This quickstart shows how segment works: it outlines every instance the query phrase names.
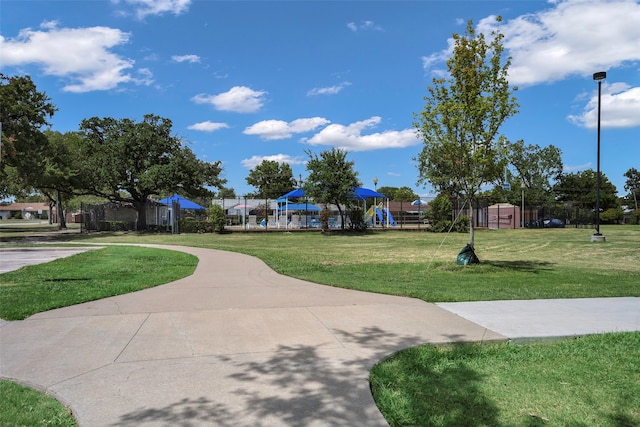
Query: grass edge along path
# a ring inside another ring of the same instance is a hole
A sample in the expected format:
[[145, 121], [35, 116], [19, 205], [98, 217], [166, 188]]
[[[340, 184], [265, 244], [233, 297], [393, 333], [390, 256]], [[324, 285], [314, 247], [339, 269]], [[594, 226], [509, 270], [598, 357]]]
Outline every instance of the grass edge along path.
[[42, 426], [49, 425], [61, 427], [74, 427], [78, 424], [71, 411], [60, 402], [49, 394], [14, 382], [6, 379], [0, 379], [0, 420], [0, 426]]
[[377, 363], [370, 373], [371, 390], [377, 405], [391, 426], [478, 426], [482, 425], [503, 426], [591, 426], [632, 427], [640, 424], [640, 332], [592, 335], [555, 341], [521, 345], [511, 344], [466, 344], [441, 346], [425, 345], [403, 350]]
[[22, 320], [36, 313], [117, 295], [125, 294], [171, 282], [192, 275], [198, 263], [197, 257], [186, 253], [172, 250], [131, 246], [109, 246], [104, 248], [87, 251], [70, 257], [58, 259], [45, 264], [27, 266], [15, 271], [0, 274], [0, 318], [7, 320]]
[[592, 229], [482, 230], [476, 236], [477, 252], [482, 264], [475, 266], [457, 266], [455, 260], [458, 252], [468, 241], [467, 233], [439, 233], [390, 231], [355, 234], [305, 232], [301, 233], [271, 232], [178, 235], [159, 234], [100, 234], [83, 236], [75, 241], [177, 245], [232, 251], [258, 257], [278, 273], [321, 284], [357, 290], [417, 298], [430, 302], [640, 296], [640, 226], [603, 226], [608, 243], [600, 245], [590, 242]]

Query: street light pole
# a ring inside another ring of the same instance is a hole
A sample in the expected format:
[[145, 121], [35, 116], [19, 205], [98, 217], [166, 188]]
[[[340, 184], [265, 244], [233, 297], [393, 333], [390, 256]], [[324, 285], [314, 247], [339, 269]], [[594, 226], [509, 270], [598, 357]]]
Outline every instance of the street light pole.
[[521, 228], [523, 228], [525, 227], [525, 223], [524, 216], [525, 206], [524, 191], [526, 186], [525, 185], [524, 181], [522, 181], [521, 184], [522, 199], [521, 202], [522, 206], [521, 211]]
[[606, 72], [598, 72], [593, 74], [593, 79], [598, 82], [598, 102], [597, 125], [597, 165], [596, 188], [596, 232], [591, 239], [592, 242], [605, 242], [605, 237], [600, 232], [600, 186], [601, 182], [600, 159], [600, 149], [601, 119], [601, 88], [602, 82], [606, 77]]
[[[375, 229], [376, 225], [377, 221], [376, 222], [377, 208], [377, 198], [374, 197], [373, 216], [373, 226]], [[373, 180], [374, 185], [374, 189], [377, 193], [377, 187], [378, 179], [376, 175]]]

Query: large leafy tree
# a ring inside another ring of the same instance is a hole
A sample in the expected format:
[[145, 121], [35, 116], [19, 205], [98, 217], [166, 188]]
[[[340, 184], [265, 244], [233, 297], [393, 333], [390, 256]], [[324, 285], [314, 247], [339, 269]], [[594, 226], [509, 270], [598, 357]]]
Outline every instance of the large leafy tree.
[[[557, 200], [580, 208], [595, 210], [597, 193], [596, 188], [597, 173], [590, 169], [581, 172], [565, 174], [561, 175], [554, 188], [556, 194]], [[609, 209], [618, 208], [617, 192], [616, 188], [608, 179], [605, 175], [601, 173], [600, 194], [600, 207], [603, 211]]]
[[629, 170], [625, 172], [624, 176], [627, 178], [625, 182], [624, 189], [629, 192], [629, 199], [634, 200], [635, 210], [638, 210], [638, 193], [640, 190], [640, 171], [634, 168], [630, 168]]
[[304, 186], [306, 194], [314, 199], [315, 202], [326, 205], [331, 204], [335, 204], [338, 208], [341, 218], [342, 229], [344, 229], [345, 223], [344, 213], [341, 206], [348, 205], [353, 200], [348, 197], [353, 193], [353, 188], [361, 185], [358, 179], [358, 174], [354, 167], [354, 161], [347, 161], [347, 152], [333, 147], [331, 150], [322, 151], [319, 155], [315, 154], [310, 151], [305, 151], [309, 158], [307, 165], [308, 176]]
[[537, 145], [525, 145], [524, 141], [520, 140], [514, 143], [509, 144], [508, 160], [512, 168], [506, 171], [501, 184], [508, 183], [510, 189], [505, 191], [503, 185], [498, 185], [485, 195], [489, 196], [490, 202], [497, 202], [508, 201], [513, 203], [521, 199], [523, 189], [527, 204], [531, 206], [551, 205], [555, 201], [553, 186], [562, 174], [563, 166], [560, 149], [552, 145], [541, 147]]
[[68, 132], [63, 134], [55, 131], [48, 130], [44, 132], [48, 142], [46, 150], [46, 155], [41, 164], [41, 172], [36, 180], [32, 182], [33, 186], [48, 199], [50, 206], [56, 206], [59, 228], [66, 228], [65, 205], [73, 196], [82, 193], [84, 175], [79, 171], [77, 154], [82, 140], [82, 135], [77, 132]]
[[[516, 89], [509, 86], [507, 71], [511, 60], [503, 58], [503, 35], [497, 31], [493, 32], [488, 42], [483, 33], [476, 33], [472, 21], [468, 21], [465, 35], [453, 34], [454, 44], [453, 55], [447, 62], [449, 78], [434, 78], [425, 98], [426, 104], [422, 112], [416, 115], [415, 126], [425, 145], [417, 158], [420, 183], [430, 183], [437, 191], [459, 196], [471, 205], [484, 185], [499, 181], [507, 165], [507, 141], [499, 132], [504, 120], [517, 113], [518, 104], [512, 94]], [[470, 224], [470, 246], [474, 248], [474, 226]]]
[[378, 189], [378, 192], [385, 195], [388, 199], [392, 201], [403, 202], [411, 202], [416, 200], [420, 197], [409, 187], [405, 186], [401, 187], [397, 187], [383, 186]]
[[221, 187], [216, 195], [217, 198], [221, 198], [232, 199], [237, 197], [234, 189], [232, 188], [225, 187]]
[[50, 125], [49, 121], [57, 109], [46, 94], [37, 90], [36, 86], [29, 76], [16, 76], [10, 77], [0, 73], [0, 117], [2, 133], [0, 147], [0, 195], [7, 196], [33, 186], [32, 182], [41, 174], [42, 162], [46, 157], [48, 145], [48, 141], [43, 132]]
[[165, 194], [169, 192], [178, 192], [187, 197], [211, 197], [211, 192], [207, 187], [221, 187], [227, 181], [220, 177], [222, 170], [220, 162], [205, 162], [197, 159], [194, 153], [177, 137], [172, 134], [172, 122], [168, 119], [153, 115], [145, 115], [141, 122], [135, 122], [129, 119], [99, 118], [95, 117], [81, 121], [80, 129], [84, 136], [79, 148], [79, 166], [86, 179], [85, 188], [89, 193], [113, 201], [132, 203], [138, 213], [137, 228], [141, 230], [146, 229], [146, 202], [149, 196]]
[[264, 160], [252, 170], [246, 178], [246, 183], [256, 188], [258, 197], [268, 199], [275, 199], [290, 191], [295, 188], [296, 182], [293, 176], [292, 170], [289, 164], [285, 163], [279, 163], [276, 161]]

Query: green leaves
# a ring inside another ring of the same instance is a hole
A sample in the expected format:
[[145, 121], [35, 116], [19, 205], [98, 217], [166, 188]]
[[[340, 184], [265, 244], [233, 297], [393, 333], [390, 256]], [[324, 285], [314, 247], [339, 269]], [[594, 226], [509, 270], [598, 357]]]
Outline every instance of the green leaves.
[[341, 222], [343, 229], [345, 223], [344, 216], [341, 205], [348, 205], [352, 200], [347, 197], [352, 191], [352, 187], [359, 187], [360, 183], [357, 177], [358, 173], [354, 169], [354, 162], [346, 159], [347, 151], [335, 148], [330, 150], [322, 151], [319, 155], [315, 154], [310, 151], [305, 151], [309, 157], [307, 165], [307, 170], [309, 173], [305, 187], [306, 195], [312, 197], [317, 203], [327, 204], [331, 203], [336, 205], [342, 218]]
[[145, 202], [149, 196], [179, 191], [184, 196], [197, 197], [211, 194], [205, 186], [220, 187], [227, 181], [220, 177], [222, 167], [220, 162], [205, 162], [197, 159], [194, 153], [177, 137], [171, 134], [172, 122], [168, 119], [153, 115], [145, 115], [142, 122], [137, 123], [129, 119], [97, 118], [84, 119], [80, 127], [84, 137], [79, 148], [82, 173], [88, 178], [85, 184], [86, 190], [92, 194], [108, 198], [113, 201], [132, 202], [138, 211], [138, 229], [146, 229]]
[[264, 161], [249, 172], [246, 182], [258, 190], [257, 196], [263, 198], [269, 198], [274, 199], [290, 191], [294, 188], [296, 183], [290, 165], [286, 163], [279, 163], [276, 161], [262, 160]]
[[[424, 141], [423, 149], [416, 159], [418, 163], [419, 183], [429, 183], [439, 191], [473, 200], [484, 185], [499, 180], [506, 166], [504, 142], [499, 130], [506, 119], [518, 112], [518, 105], [507, 80], [507, 70], [511, 61], [502, 59], [503, 48], [502, 43], [503, 36], [499, 33], [492, 33], [489, 44], [482, 33], [477, 34], [473, 26], [473, 22], [469, 20], [466, 35], [453, 34], [455, 44], [452, 57], [446, 62], [450, 76], [446, 79], [434, 79], [432, 86], [428, 88], [429, 94], [425, 99], [426, 105], [414, 124]], [[471, 226], [471, 243], [473, 247], [473, 230]]]

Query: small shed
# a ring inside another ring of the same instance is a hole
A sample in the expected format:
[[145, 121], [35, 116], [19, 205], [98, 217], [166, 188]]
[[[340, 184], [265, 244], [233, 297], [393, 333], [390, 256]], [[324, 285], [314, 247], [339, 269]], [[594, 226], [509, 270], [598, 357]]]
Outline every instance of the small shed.
[[488, 207], [488, 227], [491, 229], [510, 229], [521, 228], [521, 218], [520, 207], [507, 203], [498, 203]]

